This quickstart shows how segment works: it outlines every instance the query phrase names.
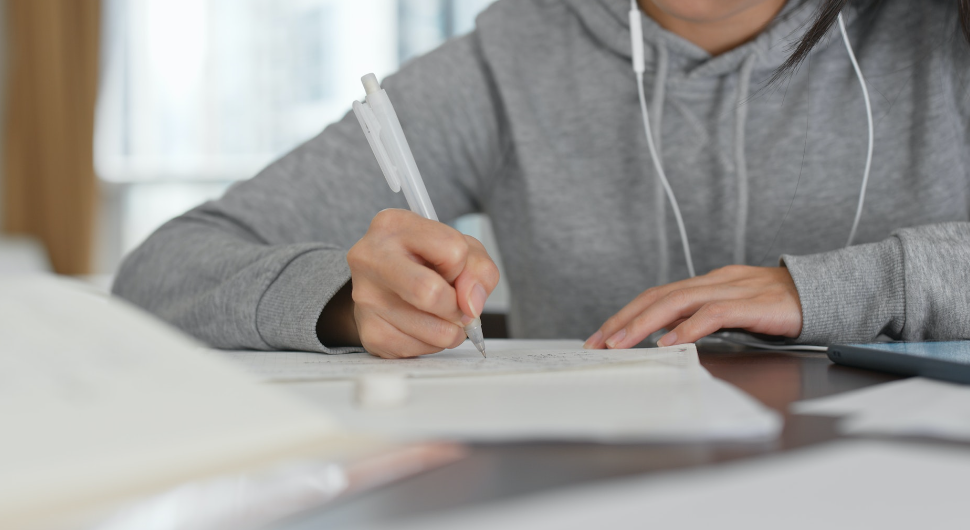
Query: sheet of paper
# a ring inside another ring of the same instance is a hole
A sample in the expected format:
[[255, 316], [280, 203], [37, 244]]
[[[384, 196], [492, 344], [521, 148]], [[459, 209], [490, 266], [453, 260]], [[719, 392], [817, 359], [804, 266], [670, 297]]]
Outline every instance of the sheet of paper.
[[406, 400], [399, 405], [386, 408], [365, 407], [355, 400], [355, 381], [330, 381], [290, 383], [284, 386], [323, 406], [345, 425], [355, 430], [400, 439], [442, 438], [482, 442], [547, 440], [613, 442], [728, 440], [773, 440], [783, 425], [778, 415], [731, 385], [713, 378], [700, 366], [685, 362], [681, 365], [660, 363], [597, 367], [577, 370], [468, 377], [441, 377], [409, 379]]
[[961, 441], [970, 441], [970, 386], [916, 377], [882, 384], [829, 397], [795, 403], [791, 408], [794, 413], [845, 417], [838, 425], [839, 431], [846, 434], [860, 434], [926, 436]]
[[256, 351], [218, 352], [242, 364], [252, 373], [264, 381], [288, 381], [356, 378], [361, 375], [376, 371], [398, 371], [413, 377], [431, 377], [555, 371], [587, 368], [596, 366], [648, 364], [652, 365], [699, 366], [695, 348], [692, 344], [663, 348], [620, 350], [583, 350], [581, 341], [487, 340], [487, 359], [483, 357], [468, 340], [456, 349], [411, 359], [381, 359], [366, 353], [355, 353], [338, 355], [298, 352], [260, 352]]
[[929, 445], [855, 441], [842, 442], [706, 468], [611, 481], [451, 512], [445, 515], [391, 521], [355, 528], [409, 530], [493, 530], [497, 529], [562, 530], [598, 528], [623, 529], [663, 528], [668, 529], [813, 530], [824, 528], [899, 530], [919, 528], [950, 529], [966, 528], [966, 477], [970, 476], [970, 449]]
[[39, 521], [85, 507], [205, 475], [268, 463], [316, 446], [323, 451], [331, 437], [340, 437], [341, 429], [322, 409], [316, 411], [279, 390], [255, 383], [251, 377], [224, 360], [205, 354], [201, 347], [145, 313], [74, 282], [49, 276], [19, 276], [0, 280], [0, 489], [0, 528], [28, 528]]

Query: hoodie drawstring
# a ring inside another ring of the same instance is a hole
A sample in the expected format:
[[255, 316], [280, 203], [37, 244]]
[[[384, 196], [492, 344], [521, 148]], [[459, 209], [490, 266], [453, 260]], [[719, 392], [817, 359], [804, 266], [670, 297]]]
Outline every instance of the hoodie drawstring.
[[[740, 264], [746, 263], [746, 237], [749, 209], [749, 187], [745, 145], [745, 129], [748, 117], [747, 101], [749, 97], [751, 79], [758, 56], [752, 53], [742, 62], [739, 72], [735, 119], [734, 154], [737, 177], [737, 212], [734, 247], [734, 262]], [[662, 157], [662, 124], [669, 68], [669, 53], [662, 38], [657, 44], [657, 66], [651, 104], [652, 124], [653, 134], [657, 156]], [[666, 199], [661, 178], [655, 175], [655, 201], [654, 208], [658, 242], [658, 266], [657, 285], [663, 285], [669, 282], [670, 258], [666, 228]]]
[[[654, 84], [651, 104], [655, 145], [657, 156], [662, 158], [662, 133], [663, 109], [666, 97], [666, 82], [668, 77], [669, 63], [669, 56], [667, 48], [662, 39], [658, 42], [657, 53], [657, 69]], [[659, 175], [655, 175], [655, 200], [654, 209], [657, 228], [658, 246], [658, 266], [657, 285], [663, 285], [669, 282], [670, 257], [666, 229], [666, 200], [665, 191]]]
[[747, 120], [747, 102], [750, 92], [750, 82], [757, 55], [751, 54], [743, 62], [739, 72], [734, 143], [734, 153], [737, 176], [738, 195], [737, 204], [737, 217], [735, 234], [734, 259], [735, 264], [744, 264], [746, 260], [746, 231], [748, 222], [749, 204], [748, 174], [746, 162], [745, 145], [745, 128]]

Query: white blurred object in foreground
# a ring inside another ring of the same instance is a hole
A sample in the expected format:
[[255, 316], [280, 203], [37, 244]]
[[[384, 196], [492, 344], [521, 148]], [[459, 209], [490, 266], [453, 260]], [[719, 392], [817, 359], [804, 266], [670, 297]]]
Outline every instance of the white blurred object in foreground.
[[145, 313], [81, 283], [46, 275], [15, 275], [0, 279], [0, 415], [4, 427], [0, 442], [0, 528], [46, 528], [102, 515], [115, 505], [188, 481], [270, 466], [292, 459], [337, 460], [381, 446], [382, 442], [345, 433], [322, 408], [313, 409], [278, 390], [259, 385], [250, 376]]
[[917, 377], [885, 383], [833, 396], [795, 403], [791, 407], [793, 413], [844, 417], [837, 426], [840, 433], [852, 435], [918, 436], [933, 437], [962, 442], [970, 442], [970, 386]]
[[773, 455], [755, 460], [747, 459], [714, 467], [614, 480], [453, 512], [446, 515], [394, 521], [365, 528], [404, 530], [498, 530], [583, 530], [591, 528], [628, 529], [661, 528], [665, 529], [812, 530], [823, 528], [899, 530], [918, 528], [966, 528], [966, 477], [970, 475], [970, 452], [966, 448], [864, 441], [841, 442]]

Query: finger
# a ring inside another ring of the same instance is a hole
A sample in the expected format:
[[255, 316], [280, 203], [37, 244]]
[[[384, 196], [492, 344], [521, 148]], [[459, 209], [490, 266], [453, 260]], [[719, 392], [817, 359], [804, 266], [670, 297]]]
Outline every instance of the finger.
[[403, 300], [399, 298], [395, 300], [390, 300], [373, 310], [377, 315], [403, 333], [412, 337], [423, 343], [442, 349], [457, 347], [466, 337], [462, 327], [453, 322], [448, 321], [431, 314], [419, 311]]
[[462, 313], [458, 306], [456, 291], [442, 276], [432, 269], [405, 258], [385, 260], [374, 265], [375, 280], [381, 288], [399, 297], [418, 310], [431, 314], [448, 321], [457, 323], [462, 319]]
[[675, 328], [687, 320], [686, 318], [681, 318], [683, 319], [678, 319], [670, 323], [666, 326], [664, 326], [668, 329], [673, 329]]
[[658, 345], [665, 346], [695, 342], [701, 338], [725, 328], [744, 328], [749, 326], [758, 319], [758, 308], [749, 300], [732, 300], [728, 301], [718, 301], [705, 304], [694, 315], [672, 330], [658, 341]]
[[597, 349], [606, 347], [606, 340], [626, 326], [638, 315], [658, 300], [672, 292], [682, 289], [716, 284], [722, 281], [715, 277], [715, 273], [688, 279], [652, 288], [643, 292], [618, 312], [607, 320], [588, 340], [585, 347], [589, 349]]
[[469, 250], [464, 269], [455, 280], [454, 286], [458, 296], [459, 308], [466, 317], [462, 321], [468, 320], [479, 317], [483, 311], [486, 299], [496, 287], [499, 281], [499, 269], [489, 256], [483, 245], [473, 237], [465, 236], [469, 246]]
[[385, 238], [390, 238], [416, 257], [420, 263], [425, 263], [436, 271], [450, 284], [463, 270], [468, 252], [468, 244], [464, 235], [455, 229], [437, 221], [429, 220], [409, 211], [390, 209], [379, 213], [372, 222], [370, 227]]
[[713, 301], [738, 298], [747, 293], [746, 289], [725, 285], [715, 285], [682, 289], [674, 291], [663, 297], [647, 308], [606, 341], [608, 347], [612, 349], [622, 349], [634, 346], [656, 331], [669, 325], [676, 320], [689, 317], [702, 306]]
[[371, 354], [386, 359], [410, 358], [438, 352], [444, 349], [439, 347], [425, 343], [403, 332], [388, 322], [376, 315], [372, 315], [361, 319], [360, 334], [362, 346]]

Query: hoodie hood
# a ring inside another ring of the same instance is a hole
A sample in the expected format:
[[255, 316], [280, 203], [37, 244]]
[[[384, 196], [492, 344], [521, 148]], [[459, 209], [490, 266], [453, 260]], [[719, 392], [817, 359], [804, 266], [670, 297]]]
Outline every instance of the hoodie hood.
[[[757, 55], [756, 71], [775, 70], [788, 59], [793, 45], [799, 40], [814, 19], [819, 5], [816, 0], [790, 0], [767, 28], [752, 40], [722, 54], [714, 56], [683, 38], [662, 28], [648, 16], [643, 17], [643, 35], [645, 43], [645, 55], [648, 71], [658, 63], [658, 49], [664, 47], [669, 53], [669, 80], [706, 78], [735, 73], [750, 56]], [[564, 0], [583, 21], [589, 31], [600, 43], [624, 57], [630, 57], [630, 32], [628, 20], [629, 0]], [[816, 53], [837, 41], [837, 32], [829, 31], [812, 53]], [[851, 25], [857, 18], [857, 9], [850, 5], [842, 11], [847, 25]]]

